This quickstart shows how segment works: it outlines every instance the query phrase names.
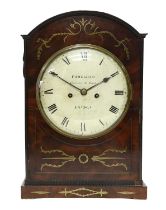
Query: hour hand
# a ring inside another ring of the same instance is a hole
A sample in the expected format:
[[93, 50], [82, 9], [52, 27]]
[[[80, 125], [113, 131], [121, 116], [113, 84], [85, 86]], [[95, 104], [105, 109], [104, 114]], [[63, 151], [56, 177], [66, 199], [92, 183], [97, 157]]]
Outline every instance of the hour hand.
[[102, 82], [106, 83], [107, 82], [108, 82], [111, 77], [112, 76], [104, 78]]
[[88, 91], [97, 86], [103, 83], [104, 83], [108, 82], [111, 77], [112, 76], [103, 78], [103, 80], [98, 83], [97, 83], [86, 90]]
[[97, 86], [98, 86], [103, 83], [107, 83], [108, 81], [119, 73], [117, 70], [116, 72], [112, 74], [108, 77], [103, 78], [103, 80], [98, 83], [97, 83], [86, 90], [88, 91]]
[[82, 90], [69, 82], [65, 80], [56, 73], [52, 71], [48, 72], [53, 76], [56, 76], [57, 77], [64, 82], [76, 89], [80, 91]]
[[102, 82], [106, 83], [107, 82], [112, 78], [119, 74], [119, 72], [117, 71], [115, 72], [108, 77], [105, 77]]

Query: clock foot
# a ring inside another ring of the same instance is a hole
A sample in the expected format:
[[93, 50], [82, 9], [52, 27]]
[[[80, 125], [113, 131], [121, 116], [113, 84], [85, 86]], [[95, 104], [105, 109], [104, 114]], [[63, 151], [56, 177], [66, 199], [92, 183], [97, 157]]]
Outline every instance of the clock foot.
[[60, 185], [27, 185], [23, 184], [21, 187], [21, 197], [22, 199], [43, 198], [117, 198], [138, 199], [146, 199], [147, 197], [147, 188], [145, 184], [139, 185], [120, 185], [112, 186], [114, 185], [109, 186], [105, 186], [77, 185], [71, 185], [73, 186], [67, 185], [66, 186]]

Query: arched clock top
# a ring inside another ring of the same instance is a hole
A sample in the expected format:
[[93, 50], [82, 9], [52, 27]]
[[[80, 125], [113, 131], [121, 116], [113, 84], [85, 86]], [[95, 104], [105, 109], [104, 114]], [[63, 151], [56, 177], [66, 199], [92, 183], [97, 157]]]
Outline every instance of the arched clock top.
[[62, 19], [67, 17], [69, 18], [83, 16], [98, 18], [103, 18], [114, 22], [122, 26], [133, 33], [137, 38], [146, 38], [144, 37], [148, 34], [144, 33], [140, 33], [133, 27], [129, 24], [123, 20], [113, 15], [102, 12], [94, 11], [73, 11], [69, 12], [54, 16], [44, 21], [33, 29], [33, 30], [29, 32], [29, 34], [24, 36], [25, 39], [28, 36], [30, 36], [37, 32], [36, 31], [40, 30], [44, 27], [45, 27], [50, 24], [56, 21], [58, 21]]
[[134, 55], [134, 49], [140, 47], [139, 39], [143, 39], [147, 34], [141, 34], [135, 29], [130, 25], [124, 21], [112, 15], [100, 12], [90, 11], [75, 11], [73, 12], [65, 13], [51, 18], [47, 20], [40, 24], [36, 27], [27, 35], [21, 35], [24, 39], [25, 43], [24, 48], [24, 59], [27, 60], [29, 59], [34, 60], [34, 64], [39, 63], [36, 65], [43, 65], [50, 56], [57, 51], [68, 46], [78, 44], [90, 44], [99, 46], [104, 48], [108, 50], [120, 58], [120, 60], [126, 62], [136, 55]]

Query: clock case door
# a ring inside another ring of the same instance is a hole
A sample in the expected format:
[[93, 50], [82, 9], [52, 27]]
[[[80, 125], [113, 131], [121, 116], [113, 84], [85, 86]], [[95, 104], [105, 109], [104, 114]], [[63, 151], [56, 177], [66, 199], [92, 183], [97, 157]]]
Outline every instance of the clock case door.
[[[146, 187], [143, 183], [142, 178], [142, 107], [143, 73], [143, 45], [146, 34], [141, 34], [128, 24], [114, 16], [99, 12], [85, 11], [75, 11], [56, 16], [40, 24], [27, 35], [23, 35], [24, 43], [24, 65], [23, 72], [25, 79], [25, 132], [26, 166], [26, 177], [22, 189], [22, 198], [53, 197], [114, 197], [135, 198], [146, 199]], [[61, 135], [54, 130], [46, 123], [41, 114], [37, 105], [36, 98], [36, 84], [39, 73], [45, 62], [56, 52], [62, 48], [77, 44], [90, 44], [102, 47], [114, 54], [123, 64], [127, 70], [132, 86], [132, 97], [128, 111], [123, 120], [109, 133], [103, 136], [94, 139], [86, 140], [77, 140]]]

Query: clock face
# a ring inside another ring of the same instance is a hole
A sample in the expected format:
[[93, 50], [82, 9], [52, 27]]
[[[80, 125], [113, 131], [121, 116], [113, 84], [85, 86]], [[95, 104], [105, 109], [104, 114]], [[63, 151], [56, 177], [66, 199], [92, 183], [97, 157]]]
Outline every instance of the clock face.
[[37, 100], [40, 111], [47, 123], [54, 129], [64, 135], [78, 139], [88, 139], [98, 137], [112, 130], [123, 118], [128, 108], [131, 94], [131, 89], [128, 75], [126, 69], [118, 59], [112, 54], [104, 49], [103, 48], [91, 45], [76, 45], [64, 49], [54, 54], [46, 63], [43, 67], [39, 75], [37, 83]]

